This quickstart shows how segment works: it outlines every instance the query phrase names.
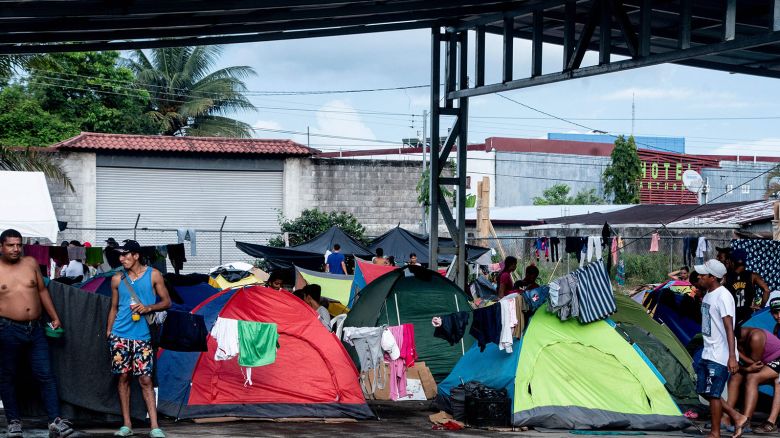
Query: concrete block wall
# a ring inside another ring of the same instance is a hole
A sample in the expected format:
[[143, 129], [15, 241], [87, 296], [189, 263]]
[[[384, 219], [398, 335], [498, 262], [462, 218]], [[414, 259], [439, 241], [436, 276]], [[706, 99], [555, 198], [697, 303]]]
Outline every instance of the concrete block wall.
[[[54, 162], [60, 165], [70, 179], [74, 189], [71, 190], [59, 182], [48, 179], [48, 186], [54, 209], [58, 220], [68, 222], [68, 227], [79, 228], [96, 228], [96, 155], [91, 153], [62, 152], [55, 154], [52, 158]], [[67, 229], [58, 234], [58, 241], [75, 239], [82, 242], [87, 241], [95, 243], [95, 230], [77, 230]]]
[[323, 211], [344, 211], [352, 214], [366, 227], [368, 236], [376, 236], [399, 224], [403, 227], [412, 231], [419, 231], [422, 210], [417, 201], [416, 186], [420, 176], [420, 162], [341, 159], [296, 159], [286, 159], [284, 179], [285, 187], [284, 215], [288, 218], [297, 218], [304, 209], [317, 208]]

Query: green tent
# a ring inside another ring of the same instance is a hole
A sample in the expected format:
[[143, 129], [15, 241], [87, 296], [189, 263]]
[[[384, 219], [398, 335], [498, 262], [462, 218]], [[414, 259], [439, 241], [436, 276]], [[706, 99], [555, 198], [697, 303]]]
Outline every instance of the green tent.
[[608, 320], [582, 324], [575, 320], [561, 321], [543, 307], [535, 313], [523, 338], [515, 379], [513, 407], [513, 423], [517, 426], [530, 426], [561, 429], [635, 429], [660, 430], [681, 429], [689, 424], [660, 380], [655, 368], [638, 348], [625, 341]]
[[628, 297], [620, 295], [616, 297], [618, 311], [610, 317], [617, 323], [616, 328], [628, 341], [638, 344], [666, 381], [665, 387], [679, 405], [698, 405], [699, 401], [695, 389], [695, 374], [692, 364], [692, 359], [684, 347], [670, 329], [654, 320], [648, 315], [645, 308]]
[[351, 287], [353, 280], [353, 276], [333, 274], [313, 271], [295, 266], [296, 276], [296, 280], [295, 285], [297, 290], [308, 284], [316, 284], [320, 286], [322, 296], [339, 302], [346, 306], [349, 301]]
[[[408, 266], [401, 269], [394, 270], [376, 279], [361, 290], [359, 297], [349, 312], [344, 324], [345, 327], [375, 327], [383, 325], [391, 326], [409, 323], [414, 325], [416, 347], [418, 355], [418, 361], [425, 362], [437, 381], [446, 377], [473, 342], [473, 338], [466, 334], [461, 342], [451, 346], [447, 341], [433, 336], [434, 328], [431, 323], [432, 317], [460, 311], [470, 311], [469, 296], [454, 283], [436, 272], [417, 266]], [[347, 346], [348, 350], [358, 364], [353, 348]]]

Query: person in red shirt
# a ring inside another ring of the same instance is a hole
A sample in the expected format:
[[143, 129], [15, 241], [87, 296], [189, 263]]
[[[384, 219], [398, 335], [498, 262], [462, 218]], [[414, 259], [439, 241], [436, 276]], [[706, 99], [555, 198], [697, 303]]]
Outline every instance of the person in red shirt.
[[510, 293], [514, 288], [514, 283], [511, 274], [517, 269], [517, 259], [512, 256], [507, 256], [504, 261], [504, 266], [499, 276], [498, 287], [498, 297], [501, 298]]

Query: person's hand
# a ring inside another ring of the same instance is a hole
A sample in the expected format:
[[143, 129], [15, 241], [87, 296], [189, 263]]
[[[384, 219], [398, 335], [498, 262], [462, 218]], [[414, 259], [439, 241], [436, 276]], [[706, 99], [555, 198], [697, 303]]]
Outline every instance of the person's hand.
[[51, 321], [50, 324], [53, 329], [61, 328], [61, 322], [57, 319], [55, 319]]
[[752, 373], [760, 371], [764, 366], [764, 365], [761, 361], [757, 361], [747, 367], [746, 370], [748, 373]]
[[135, 313], [142, 314], [146, 313], [144, 310], [147, 308], [142, 304], [133, 304], [130, 306], [132, 311]]
[[738, 372], [739, 368], [736, 358], [732, 356], [730, 356], [728, 360], [727, 367], [729, 371], [731, 374], [735, 374]]

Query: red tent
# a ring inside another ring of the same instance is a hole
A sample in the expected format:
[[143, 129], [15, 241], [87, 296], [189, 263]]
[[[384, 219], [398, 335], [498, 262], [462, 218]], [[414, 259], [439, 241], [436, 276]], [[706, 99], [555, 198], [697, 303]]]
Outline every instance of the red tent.
[[187, 353], [164, 351], [160, 354], [158, 365], [159, 391], [159, 412], [177, 418], [200, 418], [225, 416], [267, 418], [312, 417], [322, 418], [331, 417], [371, 418], [373, 414], [367, 405], [358, 382], [358, 372], [339, 340], [320, 323], [315, 312], [301, 300], [289, 293], [260, 286], [251, 286], [219, 292], [202, 304], [192, 312], [203, 315], [209, 331], [219, 316], [238, 320], [277, 323], [279, 335], [276, 363], [252, 369], [252, 385], [246, 385], [244, 376], [236, 358], [226, 361], [215, 361], [216, 341], [209, 336], [208, 343], [209, 351], [202, 353]]

